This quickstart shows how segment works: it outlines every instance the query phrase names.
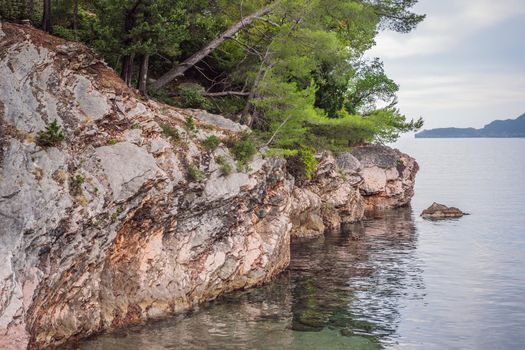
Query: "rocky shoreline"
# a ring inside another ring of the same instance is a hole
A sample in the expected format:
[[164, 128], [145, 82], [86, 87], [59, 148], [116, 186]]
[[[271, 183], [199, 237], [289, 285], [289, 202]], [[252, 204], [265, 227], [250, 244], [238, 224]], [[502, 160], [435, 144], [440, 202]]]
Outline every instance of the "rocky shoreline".
[[[411, 199], [418, 166], [414, 158], [382, 145], [361, 147], [337, 157], [327, 154], [318, 155], [319, 166], [312, 180], [298, 186], [288, 173], [286, 161], [282, 158], [257, 156], [243, 172], [235, 171], [227, 175], [221, 173], [218, 158], [236, 168], [233, 156], [223, 144], [213, 151], [204, 149], [203, 141], [211, 135], [224, 139], [245, 132], [246, 128], [223, 117], [196, 110], [183, 110], [140, 98], [89, 50], [80, 44], [64, 41], [28, 27], [4, 23], [0, 26], [0, 258], [4, 262], [0, 267], [0, 349], [36, 349], [59, 346], [91, 335], [174, 314], [233, 290], [255, 286], [267, 282], [289, 265], [291, 238], [322, 235], [325, 230], [338, 230], [342, 224], [362, 220], [370, 210], [408, 205]], [[65, 140], [56, 147], [40, 147], [35, 142], [37, 133], [55, 119], [64, 128]], [[205, 177], [198, 181], [189, 176], [189, 168], [197, 168]], [[189, 115], [195, 120], [196, 130], [191, 132], [183, 126]], [[178, 139], [166, 135], [166, 127], [177, 131]]]

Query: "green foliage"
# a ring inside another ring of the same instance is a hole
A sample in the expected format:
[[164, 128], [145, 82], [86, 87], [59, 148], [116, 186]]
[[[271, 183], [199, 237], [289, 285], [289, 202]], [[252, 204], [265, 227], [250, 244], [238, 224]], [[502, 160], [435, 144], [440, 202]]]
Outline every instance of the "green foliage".
[[315, 87], [312, 83], [305, 89], [300, 89], [297, 83], [284, 81], [279, 76], [275, 76], [269, 71], [266, 78], [259, 88], [258, 93], [261, 97], [254, 101], [253, 104], [257, 109], [263, 115], [254, 122], [254, 127], [258, 130], [258, 134], [261, 138], [269, 140], [269, 146], [285, 148], [301, 143], [304, 138], [307, 130], [304, 126], [305, 121], [316, 116], [318, 112], [313, 106], [315, 99]]
[[225, 157], [221, 156], [218, 156], [215, 160], [216, 162], [219, 166], [219, 168], [222, 174], [226, 176], [232, 173], [233, 170], [231, 164], [227, 161]]
[[60, 25], [56, 25], [54, 26], [53, 27], [53, 34], [68, 40], [73, 41], [77, 40], [78, 37], [76, 32], [74, 30], [66, 28]]
[[147, 54], [152, 55], [157, 54], [176, 55], [180, 53], [179, 45], [189, 32], [186, 31], [188, 18], [185, 11], [185, 2], [181, 0], [146, 0], [142, 1], [130, 0], [115, 1], [111, 0], [95, 0], [92, 4], [92, 10], [96, 16], [96, 20], [92, 27], [92, 37], [87, 40], [90, 45], [98, 49], [112, 66], [116, 68], [119, 62], [119, 57], [132, 54], [139, 55]]
[[202, 142], [202, 143], [206, 151], [211, 152], [212, 152], [220, 145], [221, 141], [217, 136], [213, 135], [208, 137]]
[[208, 100], [211, 106], [208, 110], [212, 113], [222, 115], [226, 117], [233, 117], [237, 114], [243, 109], [246, 104], [246, 99], [242, 97], [230, 96], [232, 97], [225, 97], [218, 99]]
[[304, 171], [304, 177], [305, 175], [308, 180], [311, 180], [317, 168], [318, 163], [312, 150], [308, 149], [300, 149], [298, 152], [298, 158], [301, 163], [302, 163]]
[[82, 185], [84, 184], [85, 180], [85, 178], [84, 177], [80, 175], [73, 176], [70, 182], [71, 190], [73, 194], [78, 195], [82, 193]]
[[[157, 78], [176, 65], [191, 57], [239, 20], [271, 3], [270, 13], [248, 25], [207, 54], [205, 58], [189, 68], [178, 80], [179, 86], [168, 86], [163, 91], [149, 91], [152, 96], [162, 102], [186, 108], [198, 108], [235, 117], [242, 115], [242, 120], [252, 128], [255, 136], [270, 147], [293, 151], [326, 149], [340, 151], [357, 144], [372, 142], [388, 142], [394, 140], [403, 132], [414, 130], [421, 126], [422, 120], [410, 121], [395, 108], [398, 85], [386, 76], [380, 59], [364, 60], [364, 53], [372, 47], [379, 31], [387, 29], [405, 33], [413, 29], [425, 17], [411, 12], [418, 0], [276, 0], [272, 1], [252, 0], [185, 1], [181, 0], [92, 0], [88, 1], [61, 0], [52, 2], [54, 33], [69, 39], [82, 41], [102, 54], [107, 62], [116, 69], [125, 68], [131, 57], [135, 57], [133, 79], [137, 79], [137, 62], [141, 56], [149, 56], [150, 76]], [[16, 20], [24, 18], [40, 19], [41, 2], [14, 0], [0, 0], [0, 16]], [[237, 159], [242, 166], [247, 164], [249, 144], [242, 141]], [[191, 116], [183, 125], [189, 133], [196, 129]], [[162, 129], [172, 139], [179, 139], [178, 133]], [[79, 6], [75, 15], [74, 3]]]
[[141, 129], [141, 127], [139, 123], [135, 122], [130, 126], [130, 129]]
[[271, 149], [265, 154], [268, 156], [278, 156], [285, 157], [287, 161], [288, 172], [298, 181], [311, 180], [317, 168], [318, 162], [315, 156], [315, 151], [311, 148], [301, 145], [296, 150], [284, 149]]
[[369, 64], [365, 62], [361, 63], [357, 74], [351, 82], [346, 96], [345, 107], [349, 114], [367, 113], [375, 108], [378, 101], [382, 101], [392, 105], [396, 103], [396, 94], [400, 87], [392, 80], [388, 78], [384, 72], [383, 65], [377, 58]]
[[196, 130], [196, 126], [194, 120], [192, 116], [188, 116], [185, 121], [184, 123], [184, 127], [187, 132], [193, 132]]
[[202, 91], [195, 87], [188, 87], [179, 89], [178, 96], [178, 101], [179, 101], [178, 105], [183, 108], [211, 109], [212, 107], [211, 103], [202, 95]]
[[268, 150], [264, 153], [265, 158], [266, 157], [275, 157], [273, 156], [281, 157], [285, 157], [294, 156], [298, 154], [298, 150], [284, 149], [277, 148], [273, 148]]
[[4, 20], [17, 21], [27, 19], [31, 20], [32, 23], [38, 23], [41, 21], [42, 11], [42, 6], [40, 1], [34, 0], [0, 0], [0, 19]]
[[166, 124], [161, 124], [160, 126], [163, 132], [166, 136], [170, 138], [174, 141], [176, 141], [180, 139], [180, 135], [177, 129], [174, 128]]
[[188, 167], [188, 175], [191, 180], [199, 182], [203, 181], [206, 177], [205, 173], [196, 166], [197, 165], [190, 164]]
[[414, 29], [417, 24], [424, 20], [425, 15], [418, 15], [409, 11], [419, 0], [384, 0], [372, 3], [376, 12], [381, 15], [380, 29], [388, 29], [403, 33], [407, 33]]
[[109, 139], [108, 142], [109, 145], [114, 145], [118, 143], [118, 141], [116, 139], [112, 138], [113, 139]]
[[365, 117], [358, 115], [351, 115], [345, 112], [341, 113], [339, 118], [335, 118], [318, 117], [309, 121], [308, 126], [311, 135], [306, 142], [314, 147], [328, 149], [336, 152], [345, 150], [355, 145], [359, 145], [373, 142], [378, 143], [387, 143], [395, 141], [402, 132], [414, 131], [422, 127], [423, 123], [422, 119], [407, 121], [405, 117], [399, 113], [397, 109], [382, 109], [369, 112], [371, 113]]
[[174, 106], [178, 105], [177, 101], [172, 97], [168, 95], [166, 91], [162, 90], [153, 90], [149, 91], [149, 97], [153, 98], [163, 103]]
[[231, 141], [229, 142], [228, 146], [238, 164], [239, 168], [245, 169], [252, 160], [257, 152], [256, 144], [253, 138], [250, 134], [244, 134], [240, 139]]
[[44, 131], [40, 131], [37, 136], [37, 143], [44, 147], [51, 147], [56, 145], [63, 141], [65, 137], [62, 131], [61, 132], [61, 127], [55, 119], [54, 121], [49, 124]]
[[119, 207], [112, 213], [111, 217], [112, 221], [115, 221], [120, 215], [123, 211], [124, 210], [120, 207]]
[[[290, 0], [282, 3], [280, 10], [290, 16], [291, 23], [284, 22], [280, 28], [272, 30], [273, 38], [269, 45], [271, 54], [263, 66], [263, 77], [256, 87], [256, 98], [251, 102], [256, 115], [253, 124], [259, 136], [267, 140], [269, 146], [299, 151], [303, 144], [316, 149], [344, 150], [355, 144], [370, 142], [388, 142], [398, 137], [400, 133], [417, 128], [420, 122], [409, 121], [395, 109], [397, 86], [384, 72], [382, 63], [377, 59], [370, 62], [362, 61], [363, 53], [372, 46], [378, 28], [386, 27], [405, 32], [423, 19], [408, 11], [416, 2], [409, 0], [379, 1], [375, 2], [330, 0], [319, 2], [309, 2]], [[390, 106], [381, 110], [377, 110], [377, 102], [384, 102]], [[301, 18], [300, 26], [293, 22], [293, 18]]]

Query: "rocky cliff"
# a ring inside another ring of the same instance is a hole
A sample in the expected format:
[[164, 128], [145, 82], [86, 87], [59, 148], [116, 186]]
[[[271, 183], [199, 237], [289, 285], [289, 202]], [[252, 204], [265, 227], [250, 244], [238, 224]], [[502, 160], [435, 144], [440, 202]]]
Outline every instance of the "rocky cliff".
[[379, 209], [395, 208], [408, 205], [414, 193], [415, 177], [419, 168], [417, 163], [414, 159], [399, 151], [385, 146], [367, 146], [355, 148], [352, 152], [340, 155], [336, 158], [329, 154], [320, 155], [318, 168], [312, 180], [303, 185], [294, 187], [292, 206], [292, 236], [303, 237], [309, 237], [321, 235], [326, 230], [340, 230], [342, 225], [362, 220], [367, 214]]
[[[313, 180], [299, 187], [287, 172], [285, 159], [257, 156], [245, 170], [227, 174], [220, 169], [225, 162], [235, 169], [235, 162], [228, 148], [221, 143], [215, 150], [207, 150], [202, 141], [212, 135], [224, 140], [246, 132], [246, 128], [220, 116], [196, 110], [181, 110], [141, 98], [125, 86], [117, 76], [86, 47], [44, 34], [32, 28], [2, 23], [0, 31], [0, 260], [0, 349], [16, 349], [53, 347], [104, 331], [176, 313], [229, 291], [264, 283], [288, 266], [290, 254], [290, 237], [322, 234], [325, 229], [338, 229], [342, 223], [361, 220], [369, 209], [407, 205], [411, 197], [417, 165], [410, 157], [385, 147], [364, 147], [338, 157], [319, 155], [320, 164]], [[63, 128], [64, 140], [52, 146], [43, 146], [38, 141], [38, 133], [55, 120]], [[194, 130], [186, 125], [190, 115], [197, 126]]]

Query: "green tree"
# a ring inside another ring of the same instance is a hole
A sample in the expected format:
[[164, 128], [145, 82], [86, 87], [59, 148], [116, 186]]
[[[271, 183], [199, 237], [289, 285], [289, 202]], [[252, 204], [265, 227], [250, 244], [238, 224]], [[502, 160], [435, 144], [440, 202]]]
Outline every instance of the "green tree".
[[94, 6], [98, 21], [94, 29], [99, 38], [93, 43], [105, 56], [109, 57], [114, 66], [121, 65], [121, 76], [127, 84], [131, 85], [133, 78], [135, 57], [141, 58], [138, 86], [142, 93], [146, 93], [146, 83], [148, 75], [149, 59], [151, 55], [166, 53], [170, 55], [177, 55], [180, 42], [185, 38], [187, 21], [185, 14], [184, 1], [180, 0], [124, 0], [120, 1], [104, 0], [96, 0]]
[[[146, 94], [148, 77], [153, 77], [151, 87], [157, 96], [168, 102], [197, 107], [223, 113], [252, 127], [258, 140], [268, 146], [286, 151], [325, 149], [340, 150], [365, 142], [388, 142], [398, 137], [400, 133], [421, 127], [422, 120], [409, 120], [396, 109], [398, 85], [386, 75], [380, 60], [364, 61], [364, 53], [373, 46], [377, 33], [382, 30], [392, 30], [405, 33], [410, 31], [425, 17], [411, 12], [416, 0], [168, 0], [56, 0], [52, 2], [53, 32], [69, 39], [80, 40], [97, 49], [111, 66], [120, 70], [123, 79], [130, 85], [135, 82], [141, 93]], [[44, 0], [0, 0], [9, 4], [0, 10], [0, 15], [17, 20], [29, 14], [42, 13]]]
[[376, 57], [371, 63], [366, 62], [360, 63], [357, 73], [350, 82], [347, 93], [345, 105], [346, 110], [351, 114], [366, 113], [374, 109], [377, 102], [382, 101], [392, 106], [396, 104], [396, 94], [399, 90], [399, 86], [385, 74], [382, 63]]

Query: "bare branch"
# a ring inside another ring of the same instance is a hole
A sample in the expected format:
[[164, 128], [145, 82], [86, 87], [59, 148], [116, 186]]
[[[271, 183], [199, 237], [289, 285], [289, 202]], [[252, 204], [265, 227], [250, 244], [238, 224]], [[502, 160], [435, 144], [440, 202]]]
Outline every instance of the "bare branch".
[[249, 96], [250, 94], [249, 92], [237, 91], [224, 91], [222, 92], [211, 92], [213, 93], [207, 92], [202, 94], [202, 96], [207, 97], [215, 97], [234, 96]]
[[241, 20], [233, 25], [213, 40], [207, 45], [179, 64], [171, 69], [152, 84], [152, 89], [159, 89], [179, 77], [184, 75], [187, 70], [192, 67], [216, 49], [226, 40], [233, 37], [238, 32], [251, 24], [258, 17], [264, 16], [270, 12], [278, 1], [277, 1], [272, 4], [262, 8], [250, 15], [242, 18]]
[[280, 25], [279, 24], [268, 19], [263, 17], [256, 17], [256, 19], [267, 23], [275, 27], [280, 27]]

